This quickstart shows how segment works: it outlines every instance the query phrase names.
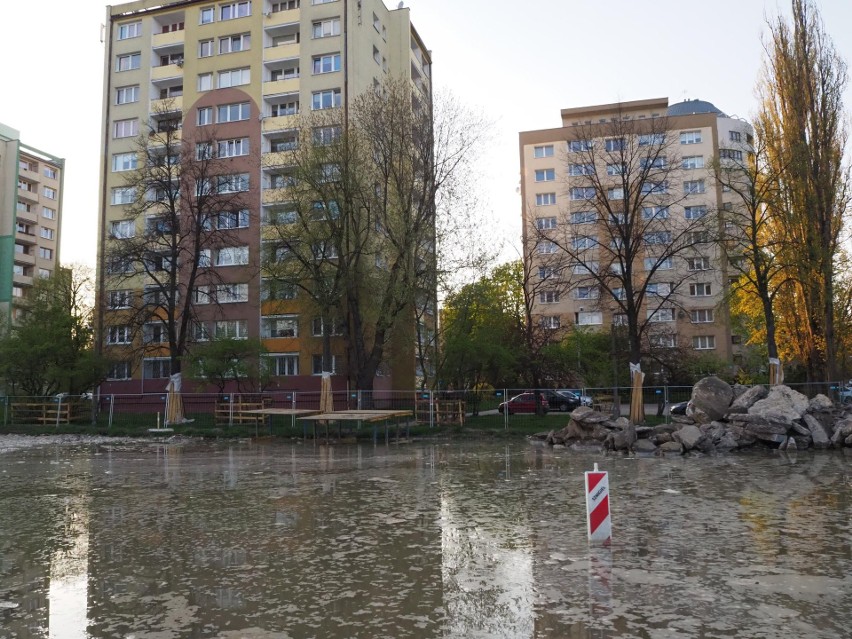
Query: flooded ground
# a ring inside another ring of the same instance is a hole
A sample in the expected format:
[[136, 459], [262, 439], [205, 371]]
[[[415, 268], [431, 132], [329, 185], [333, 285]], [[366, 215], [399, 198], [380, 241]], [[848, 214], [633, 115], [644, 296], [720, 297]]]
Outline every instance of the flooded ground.
[[[852, 620], [852, 459], [839, 454], [759, 455], [687, 459], [602, 458], [515, 444], [432, 443], [395, 446], [326, 446], [248, 443], [169, 445], [127, 442], [7, 448], [0, 456], [0, 637], [73, 639], [131, 637], [135, 639], [200, 638], [496, 637], [587, 638], [628, 637], [846, 637]], [[609, 470], [615, 539], [611, 549], [590, 549], [586, 542], [582, 473], [596, 461]]]

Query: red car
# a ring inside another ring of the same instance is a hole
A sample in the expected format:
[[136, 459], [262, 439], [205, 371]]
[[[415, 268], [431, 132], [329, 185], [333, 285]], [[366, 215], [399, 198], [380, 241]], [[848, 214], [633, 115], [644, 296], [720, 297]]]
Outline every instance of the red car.
[[[517, 413], [536, 413], [536, 402], [534, 393], [530, 392], [525, 392], [511, 398], [507, 401], [500, 403], [498, 407], [498, 412], [502, 414], [507, 410], [509, 415]], [[550, 407], [546, 398], [540, 395], [540, 402], [544, 413], [548, 412]]]

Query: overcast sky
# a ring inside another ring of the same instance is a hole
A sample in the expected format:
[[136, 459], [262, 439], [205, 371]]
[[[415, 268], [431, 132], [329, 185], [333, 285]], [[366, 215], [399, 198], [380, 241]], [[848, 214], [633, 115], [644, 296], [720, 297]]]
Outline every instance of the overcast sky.
[[[433, 56], [435, 89], [450, 91], [495, 122], [492, 146], [482, 159], [480, 184], [495, 225], [506, 242], [505, 259], [516, 258], [520, 224], [518, 132], [560, 126], [559, 110], [563, 108], [667, 96], [671, 102], [697, 98], [709, 101], [728, 114], [747, 118], [755, 112], [754, 84], [760, 69], [766, 18], [789, 10], [789, 1], [727, 0], [693, 3], [676, 0], [527, 0], [523, 3], [500, 0], [405, 0], [415, 25]], [[95, 264], [96, 249], [103, 50], [99, 37], [106, 10], [101, 0], [43, 0], [10, 2], [4, 9], [4, 36], [0, 41], [4, 83], [0, 105], [0, 122], [19, 130], [25, 143], [66, 159], [61, 256], [63, 263]], [[828, 30], [843, 58], [852, 60], [852, 1], [824, 0], [819, 5]], [[852, 91], [847, 91], [846, 108], [852, 106]]]

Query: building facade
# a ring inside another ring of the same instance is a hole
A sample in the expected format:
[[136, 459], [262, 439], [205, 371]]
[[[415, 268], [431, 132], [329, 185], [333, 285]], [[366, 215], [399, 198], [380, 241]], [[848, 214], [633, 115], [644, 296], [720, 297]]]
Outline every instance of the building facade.
[[560, 128], [521, 132], [520, 139], [521, 191], [525, 254], [530, 275], [528, 283], [538, 321], [557, 336], [578, 327], [617, 332], [626, 322], [628, 280], [635, 317], [643, 337], [642, 351], [664, 361], [667, 352], [709, 353], [732, 365], [741, 357], [741, 337], [732, 331], [727, 301], [732, 274], [718, 239], [732, 233], [725, 212], [742, 203], [715, 179], [713, 167], [748, 161], [753, 140], [751, 127], [740, 119], [729, 117], [707, 101], [693, 100], [671, 105], [666, 98], [564, 109]]
[[18, 131], [0, 124], [0, 318], [15, 321], [22, 313], [21, 303], [26, 299], [36, 278], [52, 277], [59, 265], [60, 226], [62, 211], [62, 188], [64, 173], [64, 160], [23, 144]]
[[[277, 156], [297, 146], [297, 116], [301, 113], [337, 109], [345, 113], [353, 97], [381, 84], [386, 77], [407, 78], [425, 95], [431, 95], [431, 57], [410, 21], [408, 8], [388, 10], [381, 0], [245, 0], [233, 2], [143, 0], [108, 8], [101, 195], [98, 326], [99, 342], [115, 363], [106, 387], [113, 392], [161, 391], [170, 372], [167, 349], [149, 349], [140, 356], [137, 341], [157, 342], [162, 337], [154, 326], [152, 335], [132, 335], [120, 329], [121, 305], [145, 291], [145, 277], [112, 291], [106, 261], [109, 241], [139, 230], [121, 227], [128, 223], [124, 212], [131, 198], [125, 177], [139, 165], [139, 134], [171, 132], [188, 141], [202, 130], [214, 131], [222, 175], [213, 178], [230, 180], [228, 190], [241, 191], [241, 206], [227, 223], [235, 246], [220, 248], [212, 257], [217, 286], [227, 288], [228, 303], [199, 309], [197, 329], [199, 339], [215, 336], [261, 338], [268, 352], [276, 388], [315, 389], [322, 366], [322, 327], [300, 301], [272, 293], [276, 283], [264, 280], [259, 264], [265, 236], [264, 225], [277, 218], [289, 174]], [[412, 346], [394, 351], [393, 379], [377, 380], [377, 386], [413, 387], [415, 366]], [[344, 350], [337, 335], [333, 339], [335, 373], [342, 373]]]

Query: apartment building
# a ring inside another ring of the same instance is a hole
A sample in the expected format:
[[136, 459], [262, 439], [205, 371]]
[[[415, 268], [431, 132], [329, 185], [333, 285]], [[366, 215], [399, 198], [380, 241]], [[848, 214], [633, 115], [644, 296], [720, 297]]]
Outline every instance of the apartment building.
[[625, 322], [625, 280], [631, 280], [644, 337], [643, 351], [660, 353], [670, 348], [712, 354], [732, 364], [741, 356], [739, 335], [732, 332], [726, 297], [732, 275], [717, 239], [731, 230], [724, 213], [742, 203], [714, 179], [713, 161], [729, 164], [747, 161], [753, 140], [751, 127], [741, 119], [729, 117], [708, 101], [690, 100], [672, 105], [664, 98], [561, 110], [561, 127], [519, 133], [525, 255], [531, 266], [529, 287], [535, 298], [535, 316], [558, 337], [575, 326], [614, 331]]
[[51, 277], [58, 267], [64, 160], [21, 143], [19, 130], [0, 124], [0, 318], [15, 321], [22, 312], [20, 303], [26, 299], [36, 278]]
[[[117, 327], [113, 317], [128, 300], [145, 292], [144, 280], [112, 291], [105, 275], [105, 250], [110, 239], [130, 232], [124, 210], [133, 197], [126, 186], [126, 175], [137, 167], [140, 133], [176, 131], [187, 141], [205, 127], [216, 132], [223, 172], [231, 190], [241, 191], [243, 204], [227, 223], [239, 246], [218, 251], [213, 260], [221, 286], [228, 288], [227, 304], [198, 308], [198, 340], [214, 336], [262, 338], [268, 351], [276, 388], [314, 389], [322, 368], [322, 326], [300, 300], [274, 293], [275, 282], [264, 280], [258, 266], [266, 223], [280, 216], [280, 190], [287, 185], [287, 169], [276, 156], [298, 144], [295, 126], [299, 113], [346, 108], [355, 96], [379, 85], [385, 77], [408, 78], [428, 100], [431, 93], [431, 57], [402, 4], [390, 11], [381, 0], [243, 0], [231, 2], [142, 0], [107, 8], [103, 146], [99, 259], [99, 300], [97, 318], [100, 342], [116, 362], [106, 387], [113, 392], [161, 390], [170, 372], [167, 350], [141, 355], [133, 347], [139, 338]], [[389, 360], [393, 375], [377, 381], [377, 387], [413, 388], [415, 372], [413, 326], [403, 343], [395, 344]], [[340, 336], [332, 338], [335, 372], [341, 375], [346, 364]], [[163, 333], [154, 326], [144, 340], [160, 342]]]

